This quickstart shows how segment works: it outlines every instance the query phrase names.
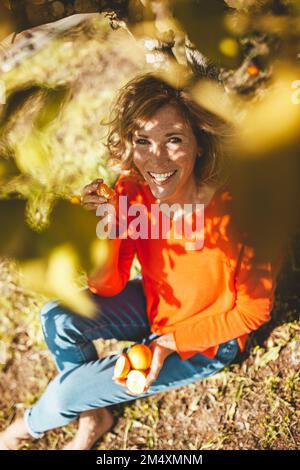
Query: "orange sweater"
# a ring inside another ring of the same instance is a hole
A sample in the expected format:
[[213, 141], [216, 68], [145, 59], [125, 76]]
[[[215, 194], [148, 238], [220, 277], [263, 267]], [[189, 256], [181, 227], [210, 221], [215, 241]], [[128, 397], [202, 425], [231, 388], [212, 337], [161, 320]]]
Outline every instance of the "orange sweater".
[[[199, 249], [186, 249], [186, 238], [175, 238], [176, 226], [179, 222], [171, 219], [170, 238], [162, 238], [160, 230], [158, 238], [117, 238], [113, 241], [112, 256], [117, 256], [117, 262], [112, 270], [102, 278], [89, 280], [89, 288], [100, 295], [109, 296], [119, 293], [128, 281], [133, 258], [136, 253], [142, 267], [142, 279], [147, 305], [147, 312], [151, 331], [162, 335], [173, 331], [178, 353], [184, 361], [199, 352], [213, 358], [220, 343], [236, 338], [243, 352], [248, 334], [270, 319], [270, 315], [273, 305], [276, 279], [281, 263], [257, 262], [253, 248], [245, 244], [234, 228], [232, 213], [232, 197], [229, 191], [223, 188], [216, 191], [211, 201], [204, 211], [204, 245]], [[128, 176], [121, 175], [114, 186], [118, 196], [127, 195], [128, 205], [143, 203], [147, 208], [150, 234], [150, 222], [154, 217], [150, 215], [151, 205], [157, 202], [146, 182], [139, 182]], [[162, 225], [162, 218], [167, 217], [159, 209], [157, 221]], [[134, 217], [128, 217], [128, 223], [139, 215], [135, 213]]]

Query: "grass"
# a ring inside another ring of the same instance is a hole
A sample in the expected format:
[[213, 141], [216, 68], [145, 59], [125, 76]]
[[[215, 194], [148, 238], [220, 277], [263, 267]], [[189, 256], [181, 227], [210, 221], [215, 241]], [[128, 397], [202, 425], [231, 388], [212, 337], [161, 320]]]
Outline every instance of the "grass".
[[[300, 346], [300, 327], [296, 297], [279, 287], [271, 321], [253, 334], [247, 351], [240, 355], [236, 362], [215, 376], [198, 382], [144, 399], [136, 399], [126, 403], [113, 406], [112, 411], [118, 419], [115, 426], [97, 445], [98, 449], [282, 449], [295, 449], [299, 447], [300, 429], [299, 424]], [[28, 294], [21, 288], [14, 263], [3, 262], [0, 281], [1, 299], [0, 339], [6, 347], [6, 356], [0, 370], [0, 427], [4, 428], [18, 415], [37, 400], [49, 381], [55, 376], [56, 372], [52, 358], [43, 340], [39, 320], [39, 309], [46, 299]], [[76, 422], [65, 427], [50, 431], [40, 440], [25, 444], [23, 449], [60, 449], [76, 432]], [[103, 355], [122, 349], [125, 344], [113, 340], [103, 345], [99, 339], [99, 347]], [[132, 276], [136, 273], [138, 268], [135, 263]]]

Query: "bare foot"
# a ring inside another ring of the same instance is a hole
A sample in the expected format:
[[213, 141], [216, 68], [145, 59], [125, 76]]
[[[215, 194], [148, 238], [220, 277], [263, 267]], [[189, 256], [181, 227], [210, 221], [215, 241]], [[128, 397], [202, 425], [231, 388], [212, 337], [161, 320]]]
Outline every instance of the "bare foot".
[[95, 409], [91, 410], [81, 413], [79, 421], [79, 425], [78, 430], [75, 436], [62, 450], [87, 450], [91, 449], [95, 442], [113, 426], [114, 422], [114, 418], [111, 412], [107, 408], [103, 407], [104, 408]]
[[23, 417], [17, 419], [6, 429], [0, 433], [0, 450], [17, 450], [20, 446], [23, 440], [32, 439], [32, 436], [28, 433], [26, 424]]

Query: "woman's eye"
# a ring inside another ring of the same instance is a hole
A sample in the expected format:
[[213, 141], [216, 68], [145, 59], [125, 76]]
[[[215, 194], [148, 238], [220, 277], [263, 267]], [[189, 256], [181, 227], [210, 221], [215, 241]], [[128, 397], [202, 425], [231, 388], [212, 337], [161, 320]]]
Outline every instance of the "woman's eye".
[[140, 139], [136, 139], [136, 143], [140, 145], [144, 145], [148, 143], [148, 140], [143, 138], [138, 138]]
[[182, 142], [181, 138], [177, 137], [172, 137], [168, 140], [172, 143], [178, 143]]
[[[144, 138], [137, 138], [135, 141], [136, 144], [141, 145], [146, 145], [150, 143], [149, 140], [148, 140]], [[171, 143], [176, 144], [182, 142], [182, 139], [178, 137], [171, 137], [168, 141], [168, 143]]]

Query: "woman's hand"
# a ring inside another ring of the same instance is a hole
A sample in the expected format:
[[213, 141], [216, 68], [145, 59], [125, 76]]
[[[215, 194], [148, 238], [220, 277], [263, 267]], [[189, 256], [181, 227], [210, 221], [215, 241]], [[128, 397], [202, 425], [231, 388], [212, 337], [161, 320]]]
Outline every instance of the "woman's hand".
[[157, 378], [166, 358], [176, 350], [176, 346], [173, 333], [163, 335], [156, 339], [151, 342], [149, 346], [152, 351], [152, 360], [149, 373], [146, 378], [146, 381], [144, 391], [144, 393]]
[[[163, 335], [157, 338], [150, 343], [149, 346], [152, 352], [152, 360], [149, 373], [148, 373], [143, 394], [149, 387], [157, 378], [166, 358], [176, 350], [176, 345], [173, 333], [168, 333], [170, 334]], [[113, 378], [114, 381], [122, 385], [126, 385], [126, 379], [119, 379]], [[129, 391], [126, 391], [132, 395], [137, 396]]]
[[99, 185], [99, 184], [103, 182], [103, 178], [99, 178], [94, 180], [83, 188], [82, 193], [81, 199], [81, 203], [84, 208], [88, 210], [94, 210], [96, 211], [98, 206], [101, 204], [107, 203], [114, 204], [116, 197], [109, 199], [102, 197], [97, 194], [97, 189]]

